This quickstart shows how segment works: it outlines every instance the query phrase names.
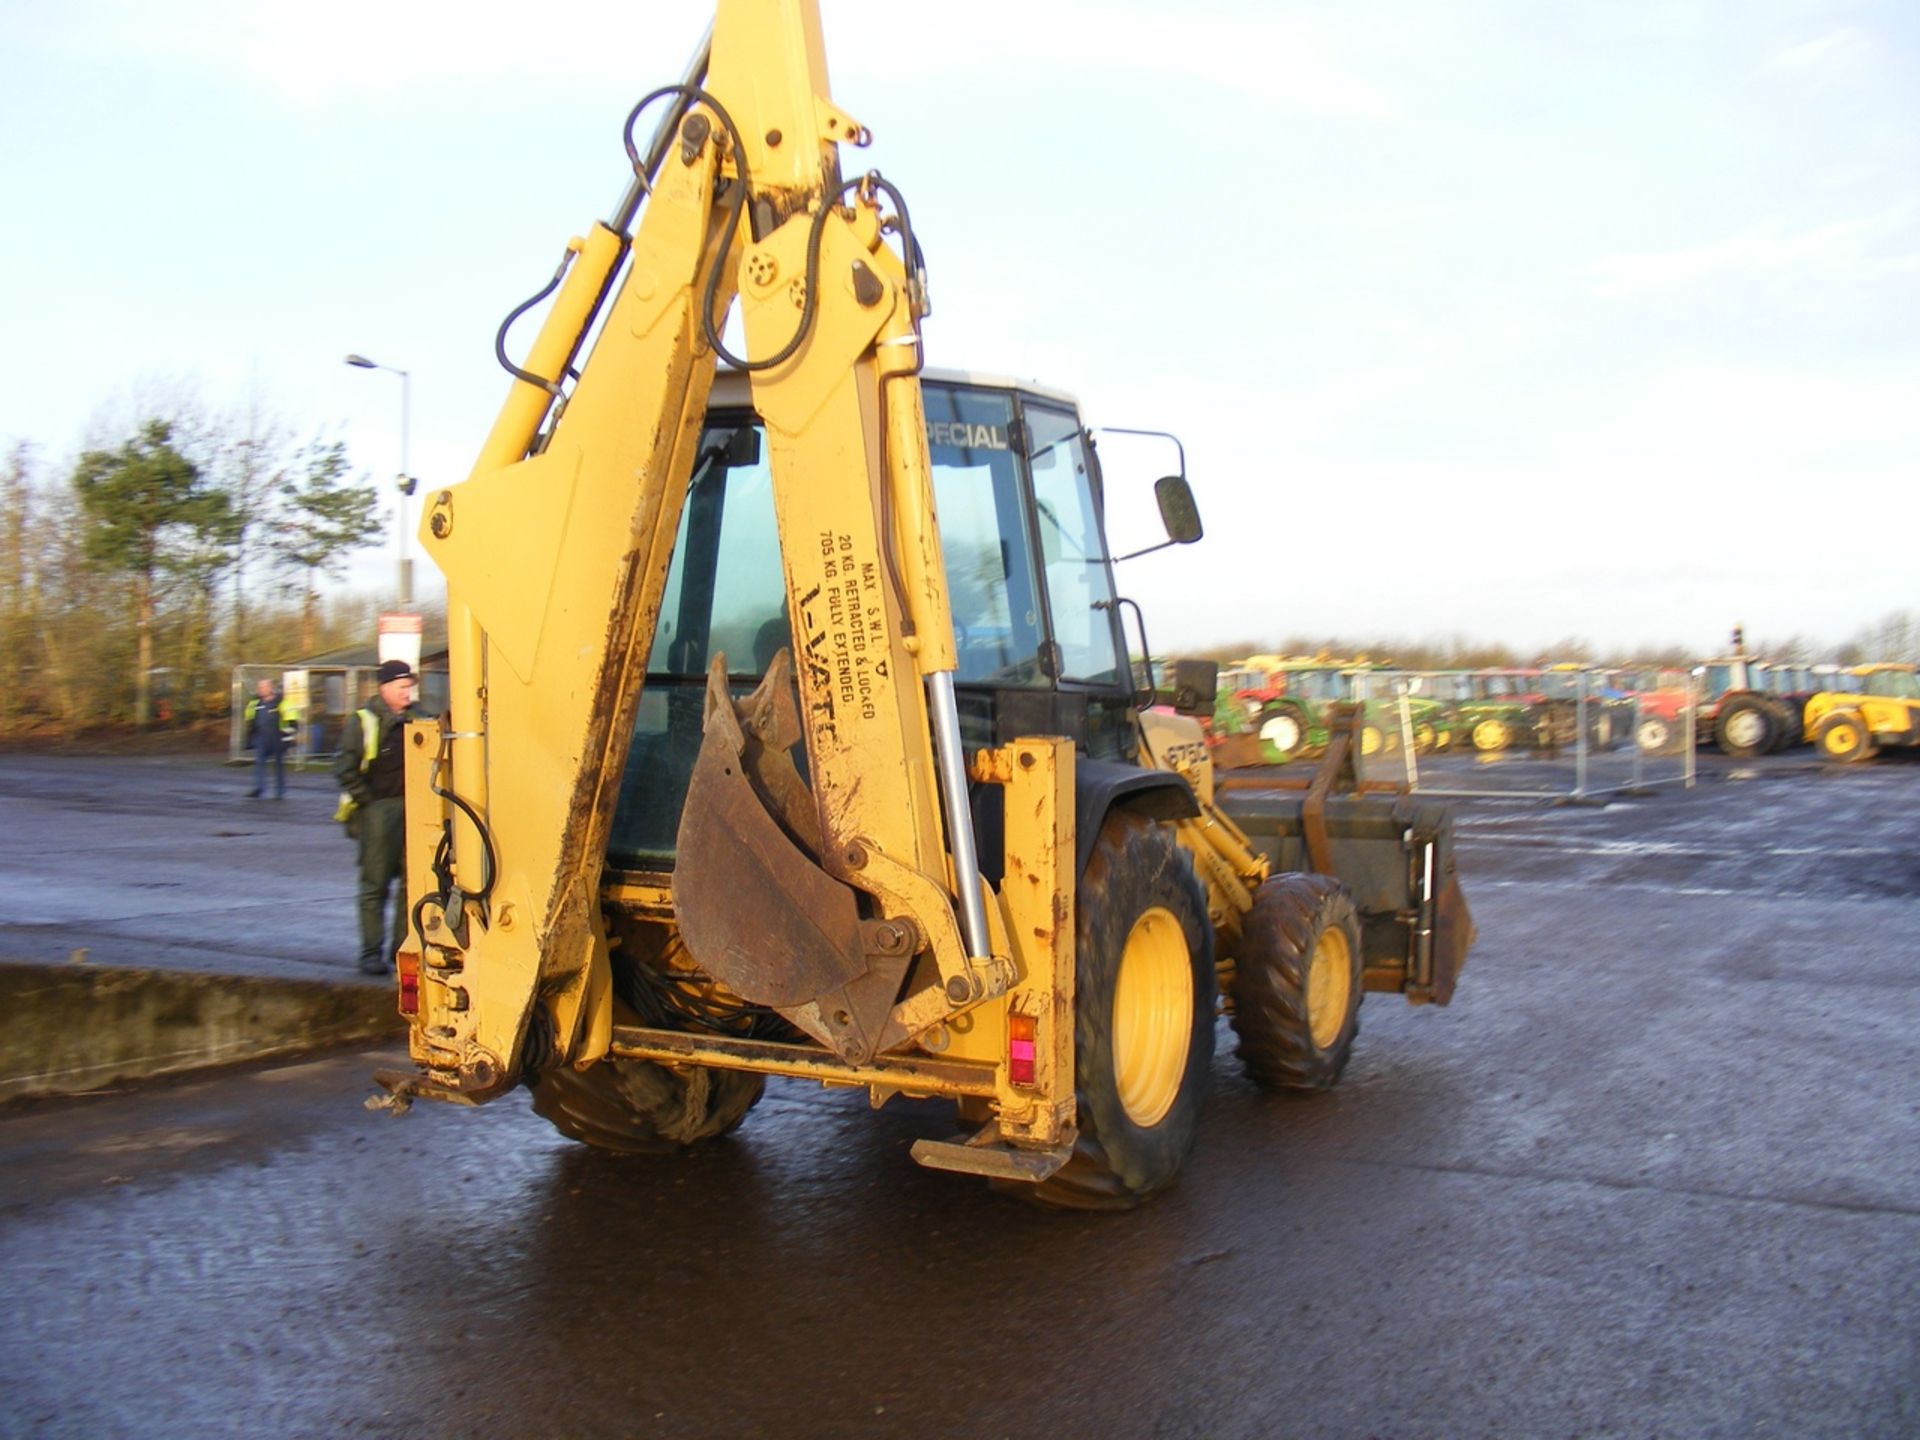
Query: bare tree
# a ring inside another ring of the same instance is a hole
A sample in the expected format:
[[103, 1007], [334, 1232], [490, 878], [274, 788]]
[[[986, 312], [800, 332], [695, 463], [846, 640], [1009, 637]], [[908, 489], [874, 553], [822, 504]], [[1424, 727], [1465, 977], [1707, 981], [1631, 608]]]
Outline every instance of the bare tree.
[[344, 442], [315, 441], [301, 453], [285, 505], [268, 545], [283, 565], [299, 573], [303, 600], [301, 650], [310, 653], [315, 642], [318, 595], [315, 586], [320, 575], [337, 575], [349, 554], [373, 540], [381, 529], [375, 489], [362, 476], [358, 484], [349, 475]]
[[27, 541], [34, 496], [31, 479], [32, 449], [26, 442], [17, 442], [9, 453], [4, 470], [0, 472], [0, 732], [15, 727], [24, 708], [32, 619], [29, 601], [31, 580]]
[[235, 521], [231, 567], [232, 601], [230, 647], [236, 657], [244, 657], [249, 642], [247, 588], [254, 560], [273, 557], [262, 536], [286, 498], [294, 447], [290, 430], [267, 411], [257, 393], [225, 422], [212, 465], [215, 482], [226, 495]]

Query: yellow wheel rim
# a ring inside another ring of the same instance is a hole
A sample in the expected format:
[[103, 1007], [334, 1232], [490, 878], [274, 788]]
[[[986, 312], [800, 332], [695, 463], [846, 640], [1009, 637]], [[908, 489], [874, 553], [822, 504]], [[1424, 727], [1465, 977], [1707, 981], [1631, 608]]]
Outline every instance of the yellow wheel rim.
[[1345, 932], [1329, 927], [1317, 938], [1308, 969], [1306, 995], [1310, 1036], [1316, 1048], [1324, 1051], [1334, 1043], [1342, 1030], [1351, 999], [1351, 952]]
[[1841, 757], [1851, 755], [1856, 748], [1857, 737], [1851, 727], [1842, 725], [1832, 728], [1825, 736], [1826, 748], [1829, 754]]
[[1503, 722], [1496, 720], [1484, 720], [1474, 727], [1472, 737], [1476, 748], [1484, 750], [1497, 750], [1505, 748], [1508, 742], [1508, 728]]
[[1143, 1129], [1157, 1125], [1172, 1108], [1184, 1078], [1194, 1019], [1194, 1000], [1191, 959], [1182, 928], [1173, 914], [1163, 907], [1152, 907], [1137, 919], [1127, 939], [1120, 965], [1112, 1012], [1112, 1045], [1117, 1094], [1130, 1121]]

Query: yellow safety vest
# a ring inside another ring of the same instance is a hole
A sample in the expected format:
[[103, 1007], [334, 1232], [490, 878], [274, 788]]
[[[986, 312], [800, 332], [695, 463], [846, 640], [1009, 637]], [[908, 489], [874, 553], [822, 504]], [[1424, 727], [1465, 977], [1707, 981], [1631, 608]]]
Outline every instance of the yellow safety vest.
[[[294, 738], [297, 733], [297, 721], [289, 716], [283, 699], [275, 703], [278, 713], [280, 732], [284, 738]], [[243, 715], [243, 728], [250, 737], [254, 722], [259, 710], [260, 702], [257, 697], [246, 702]]]
[[[369, 709], [361, 708], [355, 712], [360, 722], [363, 745], [363, 751], [359, 769], [365, 774], [377, 756], [379, 743], [379, 720]], [[358, 809], [358, 802], [348, 793], [342, 790], [334, 818], [344, 824]]]

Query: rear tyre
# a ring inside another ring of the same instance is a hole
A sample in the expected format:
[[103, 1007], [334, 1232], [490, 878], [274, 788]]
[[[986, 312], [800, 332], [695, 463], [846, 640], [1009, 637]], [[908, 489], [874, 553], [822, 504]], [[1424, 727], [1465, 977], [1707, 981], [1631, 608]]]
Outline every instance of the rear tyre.
[[543, 1073], [532, 1088], [532, 1108], [565, 1136], [600, 1149], [626, 1153], [665, 1153], [723, 1135], [738, 1127], [763, 1092], [763, 1077], [749, 1072], [695, 1067], [679, 1070], [648, 1061], [608, 1058], [581, 1072], [563, 1063]]
[[1871, 735], [1864, 723], [1856, 715], [1841, 713], [1829, 717], [1820, 724], [1816, 732], [1815, 745], [1823, 758], [1846, 763], [1854, 763], [1871, 758], [1874, 748]]
[[1102, 826], [1077, 892], [1075, 1033], [1078, 1140], [1066, 1166], [1038, 1186], [1017, 1186], [1023, 1197], [1052, 1208], [1082, 1210], [1127, 1209], [1173, 1182], [1195, 1139], [1213, 1058], [1216, 982], [1212, 936], [1203, 891], [1171, 830], [1138, 816], [1115, 811]]
[[1723, 702], [1715, 721], [1715, 743], [1724, 754], [1736, 758], [1750, 758], [1766, 753], [1774, 747], [1779, 725], [1774, 712], [1755, 696], [1735, 696]]
[[1471, 733], [1472, 744], [1477, 752], [1502, 752], [1512, 744], [1513, 736], [1510, 727], [1503, 721], [1495, 719], [1487, 719], [1474, 724]]
[[1267, 708], [1259, 715], [1257, 730], [1264, 757], [1272, 763], [1284, 763], [1296, 757], [1307, 745], [1309, 726], [1306, 715], [1296, 706], [1282, 703]]
[[1332, 1088], [1346, 1066], [1359, 1028], [1358, 1011], [1364, 994], [1359, 921], [1351, 893], [1337, 881], [1319, 875], [1283, 874], [1263, 882], [1244, 921], [1241, 947], [1235, 963], [1233, 1027], [1239, 1038], [1237, 1054], [1250, 1077], [1265, 1088], [1315, 1092]]
[[1655, 716], [1640, 719], [1635, 731], [1635, 738], [1638, 748], [1645, 753], [1659, 755], [1669, 754], [1678, 748], [1678, 732], [1674, 724], [1663, 718]]
[[1797, 707], [1784, 699], [1774, 699], [1769, 702], [1770, 709], [1776, 723], [1772, 750], [1781, 751], [1801, 743], [1805, 737], [1801, 715]]

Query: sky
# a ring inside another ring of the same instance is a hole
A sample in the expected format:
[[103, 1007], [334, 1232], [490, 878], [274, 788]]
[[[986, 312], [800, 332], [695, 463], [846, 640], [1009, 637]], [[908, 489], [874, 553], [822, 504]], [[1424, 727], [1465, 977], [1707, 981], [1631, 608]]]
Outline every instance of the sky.
[[[1078, 394], [1088, 423], [1176, 431], [1209, 534], [1200, 544], [1127, 562], [1119, 572], [1161, 652], [1295, 635], [1477, 637], [1531, 649], [1578, 636], [1603, 649], [1674, 643], [1712, 652], [1728, 631], [1839, 642], [1891, 609], [1920, 608], [1920, 16], [1909, 0], [1680, 0], [1289, 3], [821, 0], [834, 100], [875, 134], [845, 168], [878, 168], [906, 194], [929, 264], [935, 311], [925, 324], [930, 364], [1036, 378]], [[215, 410], [258, 402], [302, 433], [345, 438], [356, 463], [384, 482], [400, 469], [400, 380], [341, 363], [353, 351], [411, 374], [410, 471], [435, 486], [464, 477], [508, 385], [491, 355], [495, 327], [624, 188], [620, 125], [639, 94], [678, 78], [711, 10], [682, 0], [581, 1], [536, 17], [521, 3], [10, 0], [0, 8], [0, 445], [28, 439], [55, 469], [150, 397], [188, 393]], [[1117, 550], [1155, 539], [1149, 488], [1171, 451], [1115, 441], [1105, 448]], [[355, 564], [353, 584], [390, 584], [392, 540]]]

